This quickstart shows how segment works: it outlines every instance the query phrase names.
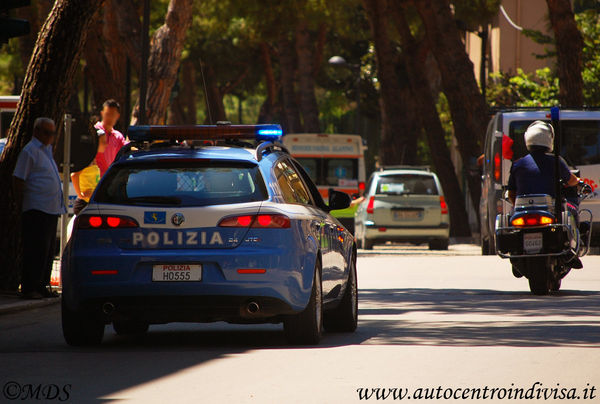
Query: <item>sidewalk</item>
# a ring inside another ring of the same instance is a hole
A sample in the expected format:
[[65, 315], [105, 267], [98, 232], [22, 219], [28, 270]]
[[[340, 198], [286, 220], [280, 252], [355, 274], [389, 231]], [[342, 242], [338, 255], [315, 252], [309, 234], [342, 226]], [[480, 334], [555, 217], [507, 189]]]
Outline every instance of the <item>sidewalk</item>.
[[0, 292], [0, 316], [10, 313], [31, 309], [43, 307], [50, 305], [59, 303], [61, 298], [60, 297], [52, 298], [45, 298], [37, 300], [26, 300], [21, 298], [14, 292]]

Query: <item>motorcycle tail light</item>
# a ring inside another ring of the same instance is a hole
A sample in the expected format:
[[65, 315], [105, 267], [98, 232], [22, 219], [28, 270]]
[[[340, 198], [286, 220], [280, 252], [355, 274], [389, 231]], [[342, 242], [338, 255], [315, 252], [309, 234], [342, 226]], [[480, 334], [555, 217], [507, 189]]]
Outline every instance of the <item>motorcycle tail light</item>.
[[538, 214], [528, 214], [512, 219], [511, 222], [512, 226], [519, 227], [528, 227], [549, 225], [555, 223], [554, 218], [550, 216]]

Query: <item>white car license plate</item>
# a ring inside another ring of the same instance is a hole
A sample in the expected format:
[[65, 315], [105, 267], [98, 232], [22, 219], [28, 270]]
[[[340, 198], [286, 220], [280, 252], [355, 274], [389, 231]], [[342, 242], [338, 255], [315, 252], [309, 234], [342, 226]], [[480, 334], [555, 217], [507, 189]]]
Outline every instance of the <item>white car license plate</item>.
[[162, 264], [153, 266], [152, 280], [156, 282], [198, 281], [202, 280], [202, 265], [176, 264]]
[[421, 211], [419, 210], [394, 210], [393, 212], [393, 216], [394, 220], [399, 220], [397, 221], [406, 220], [417, 220], [421, 219]]
[[543, 237], [542, 233], [525, 233], [523, 236], [523, 244], [524, 252], [528, 254], [533, 254], [538, 253], [542, 250], [543, 244]]

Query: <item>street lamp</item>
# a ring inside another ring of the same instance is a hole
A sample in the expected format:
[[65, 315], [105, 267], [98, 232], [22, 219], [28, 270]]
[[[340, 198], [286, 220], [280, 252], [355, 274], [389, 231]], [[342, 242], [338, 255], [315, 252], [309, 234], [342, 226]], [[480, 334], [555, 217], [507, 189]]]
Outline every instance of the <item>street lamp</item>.
[[351, 64], [346, 61], [343, 57], [336, 55], [331, 57], [328, 61], [329, 64], [336, 67], [344, 67], [352, 71], [356, 76], [355, 80], [356, 102], [356, 114], [355, 129], [357, 134], [361, 135], [360, 116], [360, 83], [361, 79], [360, 75], [361, 71], [361, 67], [360, 64]]

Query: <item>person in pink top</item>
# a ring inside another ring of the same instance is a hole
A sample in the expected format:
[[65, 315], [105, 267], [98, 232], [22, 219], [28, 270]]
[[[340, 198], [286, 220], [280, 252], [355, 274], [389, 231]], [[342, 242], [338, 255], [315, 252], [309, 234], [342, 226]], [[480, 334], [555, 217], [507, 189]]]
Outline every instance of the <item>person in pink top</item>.
[[120, 116], [120, 106], [118, 102], [113, 99], [109, 99], [103, 103], [103, 107], [101, 111], [102, 120], [96, 123], [94, 126], [97, 130], [103, 130], [107, 136], [100, 136], [98, 140], [106, 143], [103, 153], [98, 152], [96, 156], [96, 162], [100, 170], [100, 175], [103, 176], [110, 166], [121, 148], [128, 143], [122, 133], [114, 129], [115, 124], [117, 123]]

